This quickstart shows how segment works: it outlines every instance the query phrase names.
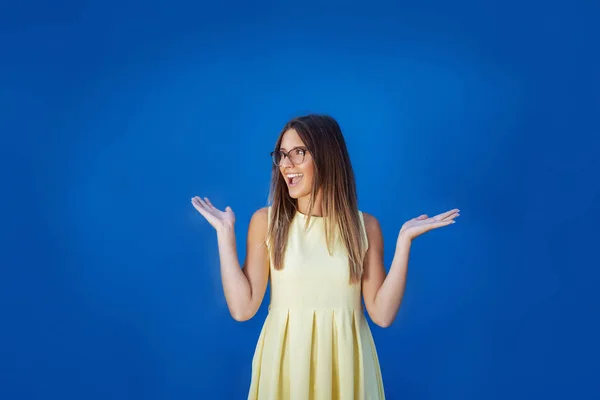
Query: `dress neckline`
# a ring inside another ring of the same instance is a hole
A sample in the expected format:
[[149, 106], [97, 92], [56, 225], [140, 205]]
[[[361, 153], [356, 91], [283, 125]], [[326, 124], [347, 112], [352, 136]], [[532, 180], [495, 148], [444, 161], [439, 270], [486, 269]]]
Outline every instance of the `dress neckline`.
[[[303, 218], [308, 218], [308, 215], [300, 212], [297, 209], [296, 214], [302, 217]], [[312, 218], [319, 219], [323, 219], [326, 217], [321, 216], [311, 215], [311, 220]]]

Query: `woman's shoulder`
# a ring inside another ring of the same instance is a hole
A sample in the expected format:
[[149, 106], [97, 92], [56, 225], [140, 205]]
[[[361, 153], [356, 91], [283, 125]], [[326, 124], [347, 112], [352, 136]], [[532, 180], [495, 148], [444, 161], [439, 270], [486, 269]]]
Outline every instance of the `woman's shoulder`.
[[253, 213], [252, 218], [254, 220], [267, 221], [270, 212], [270, 208], [269, 206], [265, 206], [258, 209]]
[[372, 214], [368, 213], [364, 211], [359, 211], [362, 215], [366, 231], [370, 231], [375, 230], [379, 230], [379, 222], [377, 218]]
[[262, 207], [257, 210], [253, 213], [249, 224], [248, 233], [250, 237], [254, 240], [263, 242], [266, 238], [268, 230], [268, 207]]

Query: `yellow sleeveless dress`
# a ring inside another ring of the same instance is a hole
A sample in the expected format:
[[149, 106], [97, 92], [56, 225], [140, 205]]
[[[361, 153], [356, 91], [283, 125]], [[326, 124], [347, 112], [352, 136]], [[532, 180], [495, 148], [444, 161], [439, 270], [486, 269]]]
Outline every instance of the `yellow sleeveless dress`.
[[[270, 269], [271, 299], [268, 314], [259, 337], [252, 363], [252, 377], [248, 396], [248, 400], [379, 400], [385, 398], [379, 362], [373, 338], [363, 310], [360, 284], [350, 285], [347, 253], [343, 244], [339, 239], [335, 244], [333, 255], [328, 254], [323, 223], [325, 219], [318, 217], [311, 217], [309, 228], [305, 230], [306, 216], [297, 212], [291, 223], [283, 270]], [[363, 240], [367, 240], [362, 213], [360, 213]]]

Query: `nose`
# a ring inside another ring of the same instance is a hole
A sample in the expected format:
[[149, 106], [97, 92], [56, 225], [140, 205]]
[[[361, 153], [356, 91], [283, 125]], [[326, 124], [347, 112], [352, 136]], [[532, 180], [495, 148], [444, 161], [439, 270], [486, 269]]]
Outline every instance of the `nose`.
[[286, 168], [293, 167], [293, 163], [290, 161], [289, 157], [285, 156], [283, 156], [280, 162], [280, 166], [284, 168]]

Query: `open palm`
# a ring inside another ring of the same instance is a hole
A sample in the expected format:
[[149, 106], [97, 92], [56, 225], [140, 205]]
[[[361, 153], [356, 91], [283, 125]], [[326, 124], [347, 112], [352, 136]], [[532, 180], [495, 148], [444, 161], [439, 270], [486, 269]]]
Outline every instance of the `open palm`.
[[235, 215], [230, 207], [228, 205], [223, 212], [212, 205], [209, 199], [205, 197], [204, 199], [197, 196], [192, 198], [192, 204], [197, 211], [217, 230], [227, 227], [232, 227], [235, 222]]
[[407, 221], [401, 228], [400, 235], [406, 237], [411, 240], [422, 234], [434, 229], [449, 225], [455, 222], [454, 219], [460, 215], [458, 209], [453, 209], [437, 215], [433, 217], [429, 217], [425, 214]]

